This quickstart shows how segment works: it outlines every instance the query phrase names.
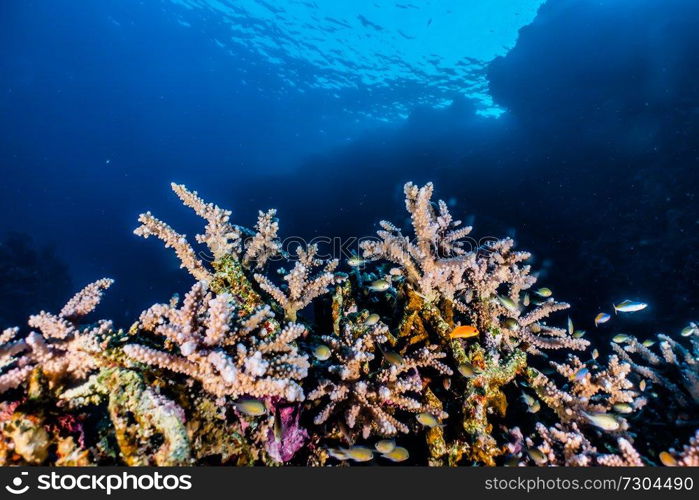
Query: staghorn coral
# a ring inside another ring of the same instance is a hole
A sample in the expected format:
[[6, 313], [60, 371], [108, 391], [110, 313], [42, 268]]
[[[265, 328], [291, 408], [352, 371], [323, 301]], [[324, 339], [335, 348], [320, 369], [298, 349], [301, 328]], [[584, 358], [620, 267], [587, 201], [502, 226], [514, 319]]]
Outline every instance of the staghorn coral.
[[[543, 350], [584, 349], [588, 344], [587, 340], [574, 338], [566, 330], [548, 325], [543, 320], [551, 314], [569, 306], [552, 298], [537, 304], [521, 295], [537, 281], [526, 262], [531, 255], [515, 250], [512, 239], [497, 240], [475, 247], [465, 240], [471, 228], [459, 229], [443, 202], [439, 202], [436, 210], [431, 200], [433, 188], [430, 183], [420, 188], [409, 182], [405, 185], [406, 207], [410, 214], [415, 240], [411, 240], [392, 224], [382, 221], [378, 241], [362, 242], [364, 257], [374, 260], [384, 259], [398, 266], [398, 297], [403, 299], [396, 338], [406, 340], [408, 345], [437, 345], [448, 353], [454, 371], [463, 366], [476, 368], [474, 376], [457, 377], [456, 390], [447, 389], [446, 400], [438, 404], [456, 407], [458, 413], [449, 420], [461, 423], [449, 429], [453, 437], [445, 441], [445, 432], [435, 428], [428, 439], [432, 463], [458, 464], [464, 458], [489, 464], [500, 453], [496, 438], [492, 434], [491, 415], [505, 416], [508, 407], [504, 389], [523, 375], [528, 363], [527, 354], [541, 355]], [[468, 341], [451, 338], [451, 332], [458, 324], [469, 324], [477, 327], [479, 338]], [[435, 387], [433, 393], [441, 392]]]
[[645, 346], [634, 337], [627, 338], [623, 346], [615, 343], [611, 346], [619, 357], [624, 360], [638, 376], [663, 389], [673, 396], [676, 406], [696, 414], [699, 403], [699, 335], [695, 332], [688, 338], [689, 346], [685, 346], [666, 335], [662, 334], [657, 334], [657, 354], [650, 348]]
[[213, 258], [212, 265], [214, 269], [207, 268], [187, 240], [185, 235], [178, 233], [169, 225], [153, 216], [149, 211], [139, 215], [140, 226], [133, 233], [146, 238], [154, 236], [162, 240], [167, 248], [173, 248], [181, 263], [181, 267], [186, 268], [195, 279], [210, 284], [214, 279], [217, 268], [221, 267], [221, 263], [232, 258], [247, 268], [253, 264], [257, 267], [263, 267], [266, 262], [281, 251], [281, 243], [277, 240], [278, 225], [274, 218], [276, 211], [260, 212], [255, 231], [232, 225], [229, 221], [231, 213], [201, 199], [195, 191], [189, 191], [184, 185], [172, 183], [171, 187], [185, 205], [193, 209], [195, 213], [207, 221], [204, 234], [195, 235], [196, 241], [207, 246]]
[[[585, 425], [590, 425], [590, 416], [606, 414], [613, 411], [614, 406], [624, 402], [629, 404], [629, 413], [642, 408], [646, 403], [645, 398], [639, 397], [639, 393], [633, 389], [634, 385], [628, 378], [632, 367], [627, 363], [621, 362], [617, 356], [611, 356], [606, 366], [602, 367], [596, 362], [584, 363], [575, 355], [569, 354], [567, 363], [550, 362], [558, 374], [565, 378], [569, 383], [568, 389], [561, 389], [549, 378], [537, 370], [533, 369], [528, 370], [529, 381], [531, 386], [544, 403], [554, 410], [562, 423], [576, 422]], [[618, 425], [617, 431], [628, 430], [628, 421], [619, 415], [614, 417]]]
[[[339, 262], [336, 258], [325, 263], [316, 257], [318, 249], [317, 245], [310, 245], [305, 250], [299, 245], [296, 250], [298, 260], [291, 271], [285, 274], [284, 279], [286, 283], [286, 292], [278, 287], [268, 278], [261, 274], [257, 273], [253, 276], [261, 288], [271, 296], [282, 309], [287, 320], [296, 321], [298, 312], [309, 304], [316, 298], [329, 292], [329, 286], [340, 281], [342, 279], [333, 273]], [[313, 268], [323, 265], [322, 271], [312, 276]]]
[[298, 382], [306, 376], [308, 365], [307, 359], [292, 343], [306, 331], [303, 326], [291, 323], [281, 329], [268, 307], [264, 307], [252, 314], [242, 317], [238, 316], [239, 303], [229, 294], [225, 293], [214, 296], [205, 290], [205, 285], [199, 281], [186, 295], [181, 308], [163, 304], [157, 304], [144, 312], [134, 329], [164, 337], [164, 349], [158, 349], [137, 343], [124, 345], [124, 352], [133, 360], [183, 374], [201, 383], [203, 388], [211, 394], [236, 398], [244, 396], [259, 397], [277, 396], [292, 401], [303, 400], [303, 391]]
[[82, 328], [75, 322], [93, 311], [100, 301], [103, 293], [114, 281], [110, 279], [102, 279], [88, 285], [69, 300], [57, 316], [44, 311], [30, 317], [28, 323], [34, 329], [23, 339], [18, 339], [19, 328], [6, 329], [0, 336], [0, 363], [5, 371], [0, 377], [0, 393], [18, 386], [24, 382], [35, 368], [40, 367], [43, 373], [56, 383], [65, 377], [77, 380], [83, 379], [100, 364], [101, 353], [112, 327], [111, 321], [101, 320], [95, 324]]
[[[159, 465], [209, 464], [326, 464], [329, 456], [348, 457], [329, 448], [338, 444], [363, 447], [370, 440], [391, 437], [404, 441], [413, 462], [434, 465], [561, 465], [578, 466], [697, 465], [697, 434], [680, 450], [687, 437], [676, 431], [696, 424], [698, 386], [696, 326], [682, 331], [690, 345], [661, 334], [655, 350], [626, 336], [603, 365], [596, 353], [586, 362], [582, 353], [590, 344], [548, 318], [569, 306], [550, 297], [538, 298], [529, 292], [536, 282], [527, 252], [518, 251], [508, 238], [476, 246], [443, 202], [432, 203], [433, 186], [405, 185], [406, 206], [411, 218], [414, 240], [383, 220], [377, 240], [361, 244], [370, 265], [347, 276], [335, 271], [339, 262], [319, 260], [317, 246], [298, 247], [294, 256], [281, 249], [275, 210], [260, 213], [253, 231], [230, 223], [230, 212], [207, 202], [181, 184], [171, 186], [182, 202], [207, 222], [195, 242], [208, 248], [208, 255], [198, 254], [182, 235], [149, 213], [141, 214], [137, 235], [158, 237], [174, 250], [197, 281], [179, 304], [179, 298], [146, 309], [126, 334], [105, 320], [81, 325], [113, 281], [105, 279], [86, 286], [56, 315], [44, 312], [31, 316], [27, 335], [12, 327], [0, 333], [0, 460], [5, 464], [77, 465], [96, 464]], [[294, 264], [279, 286], [268, 274], [269, 263], [279, 258]], [[477, 335], [454, 335], [458, 326], [473, 326]], [[312, 305], [314, 315], [300, 314]]]
[[402, 356], [394, 352], [389, 340], [391, 336], [386, 325], [379, 321], [370, 321], [368, 311], [357, 312], [357, 308], [351, 296], [351, 287], [349, 283], [337, 288], [333, 300], [333, 334], [320, 336], [319, 341], [330, 347], [331, 355], [328, 361], [319, 363], [315, 371], [318, 381], [307, 397], [312, 401], [320, 401], [321, 405], [314, 418], [314, 424], [321, 425], [336, 417], [335, 424], [346, 428], [344, 432], [351, 442], [359, 436], [365, 439], [373, 435], [385, 437], [410, 432], [410, 427], [398, 416], [427, 412], [433, 413], [440, 419], [449, 417], [446, 413], [430, 406], [423, 396], [423, 384], [420, 374], [420, 369], [429, 368], [446, 375], [452, 375], [451, 370], [439, 360], [446, 355], [433, 349], [423, 348]]
[[621, 467], [626, 466], [644, 466], [639, 454], [628, 440], [622, 437], [618, 437], [617, 444], [620, 454], [600, 454], [597, 449], [581, 431], [575, 423], [565, 426], [558, 424], [550, 428], [538, 422], [535, 429], [541, 442], [536, 446], [534, 440], [527, 437], [525, 441], [528, 449], [526, 458], [529, 463], [540, 466], [544, 465], [557, 466], [586, 466], [597, 465]]
[[[342, 416], [338, 424], [346, 424], [348, 437], [353, 440], [360, 436], [365, 439], [373, 435], [384, 437], [410, 432], [410, 427], [397, 415], [424, 412], [432, 413], [441, 420], [448, 417], [446, 413], [428, 404], [423, 395], [423, 382], [420, 376], [420, 369], [431, 368], [444, 375], [451, 375], [452, 371], [440, 361], [446, 354], [424, 347], [402, 357], [393, 352], [389, 342], [389, 334], [386, 324], [368, 321], [369, 312], [347, 313], [346, 309], [353, 310], [354, 306], [345, 304], [336, 308], [337, 319], [336, 326], [337, 334], [321, 336], [319, 340], [330, 347], [332, 357], [321, 367], [317, 385], [308, 395], [308, 400], [321, 400], [321, 406], [313, 421], [317, 425], [324, 424], [335, 415]], [[347, 288], [338, 288], [335, 301], [346, 301]], [[385, 355], [387, 351], [394, 355], [390, 358]]]

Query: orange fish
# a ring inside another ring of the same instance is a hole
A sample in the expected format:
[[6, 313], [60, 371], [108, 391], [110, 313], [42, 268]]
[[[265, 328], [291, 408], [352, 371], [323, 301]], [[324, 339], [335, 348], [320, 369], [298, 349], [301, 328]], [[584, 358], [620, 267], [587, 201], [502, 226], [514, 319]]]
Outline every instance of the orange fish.
[[474, 337], [479, 335], [478, 331], [475, 327], [468, 325], [463, 326], [457, 326], [450, 334], [450, 338], [454, 339], [459, 338], [469, 338]]

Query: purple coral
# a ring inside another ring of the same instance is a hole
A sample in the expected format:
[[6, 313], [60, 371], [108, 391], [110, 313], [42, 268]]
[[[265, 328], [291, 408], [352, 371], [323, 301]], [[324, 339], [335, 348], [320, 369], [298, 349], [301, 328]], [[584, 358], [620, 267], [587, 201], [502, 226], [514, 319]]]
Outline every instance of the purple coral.
[[275, 413], [276, 425], [281, 427], [280, 432], [275, 433], [273, 427], [268, 431], [266, 449], [270, 456], [275, 460], [281, 462], [286, 462], [292, 459], [296, 452], [303, 447], [308, 435], [307, 431], [299, 425], [300, 411], [299, 405], [290, 405], [286, 406], [276, 406]]

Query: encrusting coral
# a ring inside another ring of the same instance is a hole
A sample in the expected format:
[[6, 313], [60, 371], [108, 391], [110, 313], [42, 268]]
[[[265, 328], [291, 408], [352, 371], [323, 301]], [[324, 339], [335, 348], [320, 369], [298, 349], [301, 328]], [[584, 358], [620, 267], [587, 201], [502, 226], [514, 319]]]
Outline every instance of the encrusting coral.
[[[151, 305], [126, 332], [104, 320], [85, 322], [113, 281], [104, 278], [83, 288], [57, 315], [42, 312], [29, 318], [29, 333], [11, 327], [0, 333], [0, 464], [82, 465], [291, 464], [322, 465], [380, 460], [435, 465], [635, 466], [642, 465], [699, 465], [698, 436], [676, 430], [697, 427], [699, 328], [684, 329], [690, 345], [661, 334], [655, 348], [628, 335], [612, 345], [613, 352], [604, 363], [596, 350], [588, 357], [589, 342], [551, 317], [570, 306], [553, 298], [549, 289], [531, 290], [536, 282], [527, 252], [517, 250], [512, 238], [476, 243], [443, 201], [433, 202], [433, 184], [420, 187], [408, 182], [404, 191], [412, 233], [383, 220], [376, 238], [361, 243], [362, 256], [350, 257], [351, 274], [338, 273], [339, 260], [321, 260], [317, 245], [283, 249], [275, 210], [260, 212], [253, 230], [230, 223], [231, 212], [206, 201], [182, 185], [171, 184], [179, 199], [207, 222], [194, 247], [183, 235], [148, 212], [140, 215], [136, 235], [160, 238], [196, 280], [184, 299]], [[275, 266], [282, 261], [291, 271]]]

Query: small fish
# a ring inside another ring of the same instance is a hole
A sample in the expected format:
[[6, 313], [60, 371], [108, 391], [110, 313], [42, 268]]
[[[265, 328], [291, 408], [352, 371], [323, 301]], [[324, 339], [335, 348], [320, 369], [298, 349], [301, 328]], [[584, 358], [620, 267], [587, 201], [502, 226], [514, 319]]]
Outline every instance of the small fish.
[[400, 366], [405, 362], [402, 356], [394, 351], [384, 351], [383, 354], [384, 359], [390, 364], [396, 366]]
[[575, 330], [574, 331], [574, 326], [571, 318], [569, 316], [567, 319], [567, 325], [568, 333], [571, 335], [573, 335]]
[[496, 295], [497, 299], [503, 307], [512, 312], [518, 311], [518, 308], [516, 304], [513, 300], [508, 297], [507, 297], [500, 295]]
[[620, 333], [619, 333], [612, 338], [613, 342], [618, 343], [623, 343], [629, 341], [632, 337], [626, 334]]
[[599, 353], [598, 349], [595, 348], [592, 352], [591, 357], [594, 361], [595, 360], [599, 357]]
[[584, 330], [577, 330], [573, 333], [573, 337], [577, 339], [581, 338], [585, 335], [586, 331]]
[[380, 279], [373, 281], [368, 287], [369, 290], [375, 292], [383, 292], [389, 289], [391, 285], [390, 284], [389, 282], [384, 279]]
[[621, 414], [628, 414], [632, 413], [634, 409], [632, 405], [628, 403], [617, 403], [613, 405], [614, 412], [615, 411]]
[[374, 313], [369, 315], [365, 321], [365, 324], [370, 326], [373, 325], [377, 324], [380, 320], [380, 316], [378, 314]]
[[589, 369], [585, 367], [583, 367], [573, 376], [573, 380], [577, 381], [581, 381], [585, 379], [585, 378], [589, 373]]
[[540, 410], [541, 406], [539, 401], [527, 393], [523, 392], [521, 398], [527, 407], [530, 413], [536, 413]]
[[363, 259], [356, 255], [354, 255], [348, 259], [347, 262], [349, 266], [354, 267], [359, 267], [365, 264], [366, 260]]
[[519, 462], [520, 458], [516, 455], [510, 455], [510, 456], [506, 458], [505, 463], [504, 461], [503, 466], [508, 467], [515, 467], [519, 466]]
[[528, 307], [530, 304], [530, 297], [528, 293], [525, 293], [522, 302], [525, 307]]
[[625, 300], [620, 303], [613, 306], [615, 312], [636, 312], [645, 309], [648, 305], [647, 303], [639, 302], [629, 300]]
[[283, 437], [283, 424], [280, 416], [278, 412], [274, 416], [273, 434], [276, 441], [281, 441]]
[[403, 275], [403, 273], [401, 269], [397, 267], [396, 267], [389, 269], [389, 273], [391, 276], [395, 276], [399, 277]]
[[647, 339], [643, 341], [642, 344], [644, 347], [648, 348], [652, 346], [656, 343], [654, 340], [650, 339]]
[[427, 412], [423, 412], [416, 416], [417, 421], [424, 426], [429, 428], [433, 428], [441, 425], [440, 424], [436, 417], [432, 414]]
[[611, 319], [611, 316], [606, 313], [602, 312], [595, 316], [595, 318], [594, 323], [596, 327], [600, 324], [605, 323]]
[[677, 466], [677, 461], [673, 455], [666, 451], [662, 451], [658, 456], [658, 457], [662, 464], [668, 467], [672, 467]]
[[542, 465], [546, 463], [547, 459], [543, 452], [542, 453], [539, 449], [533, 448], [529, 448], [527, 452], [530, 458], [538, 465]]
[[535, 293], [541, 297], [547, 298], [552, 296], [552, 292], [549, 288], [543, 287], [535, 291]]
[[517, 320], [513, 318], [512, 318], [507, 317], [503, 322], [503, 326], [508, 329], [514, 331], [515, 331], [519, 330], [520, 326]]
[[373, 458], [374, 451], [369, 448], [362, 446], [353, 446], [349, 448], [342, 450], [347, 457], [352, 460], [358, 462], [366, 462], [372, 460]]
[[409, 457], [409, 453], [407, 449], [403, 447], [396, 447], [392, 451], [384, 454], [382, 456], [394, 462], [401, 462], [407, 460]]
[[460, 338], [462, 339], [475, 337], [479, 335], [478, 331], [475, 327], [468, 325], [461, 325], [463, 326], [458, 326], [454, 328], [454, 329], [450, 334], [450, 338], [455, 339]]
[[447, 378], [449, 377], [443, 379], [443, 386], [445, 390], [449, 390], [451, 386], [451, 378]]
[[396, 448], [396, 444], [395, 440], [391, 439], [385, 439], [377, 442], [374, 446], [376, 450], [380, 453], [385, 454], [392, 452]]
[[330, 358], [331, 354], [331, 349], [327, 345], [323, 344], [319, 344], [314, 348], [313, 353], [316, 358], [321, 361], [324, 361]]
[[267, 410], [265, 405], [260, 401], [256, 399], [248, 399], [244, 400], [241, 400], [234, 403], [237, 410], [246, 415], [251, 416], [260, 416], [265, 414]]
[[646, 380], [644, 379], [642, 380], [641, 380], [639, 384], [639, 388], [641, 391], [645, 391], [647, 384]]
[[476, 369], [470, 363], [466, 362], [467, 363], [460, 364], [457, 369], [461, 375], [467, 378], [473, 377], [474, 376], [478, 373]]
[[335, 448], [328, 448], [327, 451], [330, 456], [336, 459], [343, 461], [348, 459], [347, 455], [343, 450]]
[[617, 417], [611, 414], [603, 413], [594, 413], [590, 414], [583, 411], [582, 414], [591, 424], [597, 427], [606, 431], [617, 431], [620, 427], [620, 422]]
[[680, 334], [684, 337], [688, 337], [694, 334], [699, 333], [699, 328], [696, 323], [693, 323], [693, 322], [681, 330]]

